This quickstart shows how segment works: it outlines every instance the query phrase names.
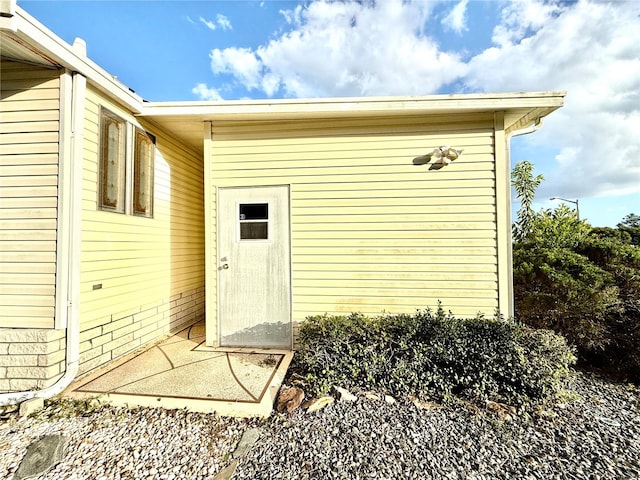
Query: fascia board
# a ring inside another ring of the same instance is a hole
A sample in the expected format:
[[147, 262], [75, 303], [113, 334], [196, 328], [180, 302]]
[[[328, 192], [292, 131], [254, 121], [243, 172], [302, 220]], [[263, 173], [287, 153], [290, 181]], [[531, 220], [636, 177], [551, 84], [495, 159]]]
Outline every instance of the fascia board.
[[539, 92], [537, 93], [450, 95], [439, 95], [419, 97], [382, 97], [360, 98], [303, 99], [203, 102], [150, 102], [143, 105], [141, 115], [154, 117], [171, 116], [191, 117], [200, 121], [215, 120], [246, 120], [339, 117], [378, 115], [402, 115], [485, 112], [521, 110], [529, 111], [539, 109], [552, 111], [562, 106], [565, 92]]

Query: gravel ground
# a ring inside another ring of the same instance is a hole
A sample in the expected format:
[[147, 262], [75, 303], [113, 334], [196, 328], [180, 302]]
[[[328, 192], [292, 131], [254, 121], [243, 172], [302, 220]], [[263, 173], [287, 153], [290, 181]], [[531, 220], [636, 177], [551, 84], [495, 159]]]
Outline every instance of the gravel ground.
[[83, 410], [75, 404], [55, 403], [36, 416], [22, 419], [9, 415], [0, 421], [0, 478], [11, 478], [30, 443], [45, 434], [62, 434], [68, 437], [65, 459], [38, 479], [211, 479], [230, 462], [232, 453], [243, 432], [251, 427], [261, 427], [261, 434], [253, 448], [240, 459], [233, 479], [494, 479], [640, 479], [640, 390], [636, 387], [608, 383], [588, 374], [576, 374], [571, 383], [576, 397], [532, 417], [506, 421], [463, 404], [448, 408], [424, 410], [401, 398], [396, 404], [360, 397], [356, 402], [336, 402], [313, 414], [297, 410], [293, 415], [274, 415], [268, 420], [248, 420], [224, 418], [211, 415], [143, 408], [130, 410], [106, 406]]

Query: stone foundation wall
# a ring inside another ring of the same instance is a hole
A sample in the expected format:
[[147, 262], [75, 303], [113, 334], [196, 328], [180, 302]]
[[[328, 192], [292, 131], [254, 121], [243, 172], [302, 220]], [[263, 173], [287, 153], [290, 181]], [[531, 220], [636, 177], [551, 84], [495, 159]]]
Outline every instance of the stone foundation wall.
[[64, 372], [65, 367], [66, 339], [66, 329], [22, 329], [0, 328], [0, 393], [14, 392], [46, 388], [56, 382]]

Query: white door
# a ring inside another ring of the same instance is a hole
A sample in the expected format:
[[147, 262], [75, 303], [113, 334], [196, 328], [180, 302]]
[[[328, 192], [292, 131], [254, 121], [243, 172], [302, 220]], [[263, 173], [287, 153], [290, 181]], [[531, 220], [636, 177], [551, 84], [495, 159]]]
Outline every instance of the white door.
[[291, 348], [290, 242], [289, 221], [289, 186], [271, 186], [267, 187], [219, 188], [218, 219], [219, 329], [221, 346], [241, 346], [271, 348]]

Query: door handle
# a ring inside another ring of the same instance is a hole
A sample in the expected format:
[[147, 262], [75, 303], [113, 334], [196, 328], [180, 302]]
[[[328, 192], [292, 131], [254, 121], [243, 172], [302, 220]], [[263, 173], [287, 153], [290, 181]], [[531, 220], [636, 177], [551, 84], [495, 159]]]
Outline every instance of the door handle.
[[226, 264], [223, 264], [221, 268], [225, 270], [228, 270], [229, 268], [229, 267], [228, 263], [224, 263]]

